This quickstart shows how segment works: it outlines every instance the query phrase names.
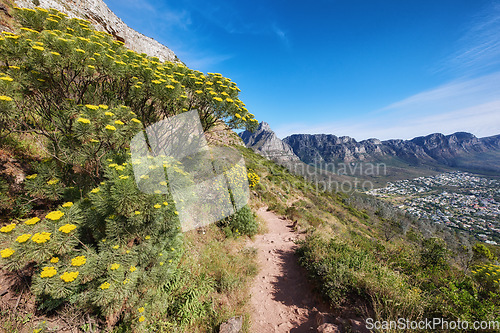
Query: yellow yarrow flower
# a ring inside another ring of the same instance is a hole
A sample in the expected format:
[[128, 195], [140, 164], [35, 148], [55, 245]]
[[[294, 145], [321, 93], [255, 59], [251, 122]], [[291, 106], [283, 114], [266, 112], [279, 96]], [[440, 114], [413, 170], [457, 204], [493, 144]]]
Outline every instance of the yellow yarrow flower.
[[64, 233], [69, 233], [78, 227], [75, 226], [77, 225], [71, 224], [64, 224], [66, 225], [61, 226], [58, 230]]
[[90, 124], [90, 120], [85, 118], [81, 118], [81, 117], [77, 119], [77, 123], [78, 122], [85, 124]]
[[130, 268], [130, 272], [135, 272], [137, 268], [135, 266], [131, 266]]
[[54, 211], [52, 212], [51, 212], [44, 217], [47, 219], [49, 219], [54, 221], [59, 220], [63, 215], [64, 217], [64, 213], [60, 211]]
[[33, 225], [40, 221], [41, 220], [37, 217], [34, 217], [24, 222], [27, 225]]
[[26, 176], [26, 180], [27, 179], [31, 180], [36, 178], [37, 176], [37, 174], [31, 174], [33, 175]]
[[57, 269], [56, 271], [55, 267], [49, 266], [51, 267], [44, 267], [40, 275], [42, 278], [51, 277], [52, 277], [57, 274]]
[[36, 45], [35, 45], [31, 47], [33, 48], [31, 49], [34, 49], [40, 51], [44, 51], [44, 48], [40, 46]]
[[23, 243], [27, 241], [32, 235], [30, 234], [25, 234], [18, 236], [16, 239], [17, 242], [19, 243]]
[[134, 213], [135, 215], [139, 215], [142, 213], [139, 211], [135, 211]]
[[9, 102], [13, 100], [12, 98], [8, 96], [0, 95], [0, 99], [1, 101], [5, 101]]
[[63, 273], [60, 277], [64, 282], [71, 282], [75, 280], [78, 277], [79, 273], [78, 271], [74, 272], [67, 272]]
[[89, 109], [94, 110], [98, 110], [99, 108], [99, 106], [87, 104], [87, 105], [84, 106], [87, 107]]
[[59, 179], [52, 179], [48, 181], [47, 184], [50, 185], [56, 185], [59, 181]]
[[161, 206], [160, 204], [156, 204], [155, 203], [154, 208], [158, 209], [162, 207]]
[[102, 109], [107, 110], [109, 107], [106, 105], [101, 104], [98, 106]]
[[110, 287], [110, 283], [106, 282], [105, 282], [101, 284], [99, 288], [103, 290], [108, 289]]
[[73, 205], [73, 203], [71, 202], [67, 202], [63, 204], [62, 207], [67, 208], [72, 207]]
[[0, 81], [1, 80], [9, 82], [12, 82], [13, 80], [12, 78], [7, 76], [2, 76], [4, 77], [0, 77]]
[[0, 252], [0, 256], [3, 258], [7, 258], [9, 257], [14, 253], [16, 252], [10, 248], [7, 248], [5, 249], [1, 251]]
[[85, 256], [77, 256], [71, 260], [71, 265], [74, 266], [81, 266], [86, 263], [86, 259]]
[[111, 248], [115, 249], [118, 249], [119, 247], [119, 245], [116, 245]]
[[112, 131], [115, 131], [116, 129], [117, 128], [111, 125], [106, 125], [105, 129]]
[[53, 263], [58, 263], [59, 262], [59, 258], [58, 257], [54, 257], [50, 259], [50, 262]]
[[145, 317], [143, 316], [142, 316], [137, 320], [140, 322], [141, 322], [145, 321]]
[[11, 223], [11, 224], [5, 226], [1, 228], [0, 227], [0, 232], [5, 233], [11, 232], [11, 231], [15, 229], [16, 225], [15, 223]]
[[110, 117], [114, 116], [114, 113], [108, 111], [106, 112], [105, 113], [106, 116], [112, 116]]
[[112, 264], [110, 268], [112, 270], [117, 270], [120, 266], [120, 264], [115, 264], [117, 263], [113, 264]]
[[143, 123], [139, 120], [135, 118], [132, 118], [131, 121], [136, 123], [140, 124]]
[[95, 188], [89, 192], [93, 193], [94, 193], [94, 194], [99, 192], [100, 190], [100, 188]]
[[114, 123], [118, 125], [124, 125], [124, 123], [120, 120], [116, 120]]
[[31, 239], [35, 242], [39, 244], [41, 244], [46, 242], [51, 239], [50, 238], [51, 233], [47, 232], [43, 232], [39, 233], [35, 233]]

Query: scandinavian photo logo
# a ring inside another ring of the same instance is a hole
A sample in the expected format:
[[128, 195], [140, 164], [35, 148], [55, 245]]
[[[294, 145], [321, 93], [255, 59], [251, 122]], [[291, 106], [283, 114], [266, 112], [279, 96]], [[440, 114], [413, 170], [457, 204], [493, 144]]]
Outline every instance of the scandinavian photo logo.
[[249, 188], [246, 168], [244, 160], [240, 153], [235, 149], [227, 147], [209, 147], [196, 109], [160, 121], [147, 127], [144, 131], [137, 134], [131, 141], [130, 148], [135, 181], [140, 191], [149, 194], [164, 194], [171, 195], [179, 214], [182, 231], [187, 231], [208, 225], [233, 214], [245, 205], [249, 198]]

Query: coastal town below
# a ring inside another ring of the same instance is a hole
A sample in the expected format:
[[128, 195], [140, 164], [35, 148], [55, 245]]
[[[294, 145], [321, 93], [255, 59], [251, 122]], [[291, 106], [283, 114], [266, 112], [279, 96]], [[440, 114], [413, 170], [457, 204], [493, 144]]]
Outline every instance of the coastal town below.
[[495, 245], [500, 244], [500, 180], [463, 172], [450, 172], [426, 177], [420, 177], [409, 180], [404, 180], [388, 183], [386, 187], [371, 190], [366, 193], [391, 201], [395, 205], [418, 219], [428, 219], [439, 224], [469, 232], [479, 240]]

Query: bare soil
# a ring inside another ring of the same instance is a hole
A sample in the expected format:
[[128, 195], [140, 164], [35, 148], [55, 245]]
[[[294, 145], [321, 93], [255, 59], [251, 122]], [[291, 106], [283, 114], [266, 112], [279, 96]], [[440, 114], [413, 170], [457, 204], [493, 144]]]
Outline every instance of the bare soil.
[[264, 208], [260, 208], [257, 213], [268, 225], [268, 233], [261, 235], [257, 235], [251, 245], [258, 249], [258, 261], [261, 269], [251, 288], [252, 322], [251, 332], [291, 332], [295, 333], [308, 332], [315, 332], [315, 320], [316, 308], [325, 311], [325, 305], [313, 291], [311, 286], [306, 277], [306, 272], [298, 263], [295, 252], [297, 245], [293, 242], [302, 236], [294, 232], [292, 221], [282, 219]]

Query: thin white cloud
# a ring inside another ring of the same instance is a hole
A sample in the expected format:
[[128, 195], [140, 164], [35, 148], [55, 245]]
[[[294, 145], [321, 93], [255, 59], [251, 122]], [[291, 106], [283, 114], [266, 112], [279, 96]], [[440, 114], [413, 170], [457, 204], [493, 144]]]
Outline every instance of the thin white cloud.
[[478, 73], [483, 73], [492, 67], [500, 65], [500, 1], [494, 1], [482, 11], [474, 18], [469, 27], [457, 44], [457, 51], [444, 61], [442, 65], [443, 69], [466, 74], [474, 75]]
[[290, 47], [290, 42], [288, 37], [285, 31], [284, 32], [281, 28], [274, 24], [272, 27], [273, 31], [278, 38], [285, 46]]
[[287, 124], [276, 128], [277, 136], [282, 137], [295, 133], [326, 133], [341, 136], [345, 135], [353, 137], [359, 140], [376, 137], [383, 140], [397, 138], [406, 139], [437, 132], [448, 134], [460, 131], [470, 132], [480, 137], [500, 134], [500, 71], [475, 79], [465, 79], [446, 84], [429, 91], [417, 94], [376, 111], [366, 114], [362, 118], [337, 121], [323, 120], [321, 125]]

